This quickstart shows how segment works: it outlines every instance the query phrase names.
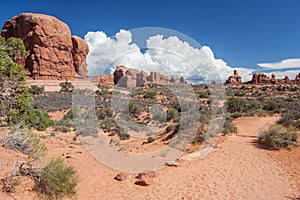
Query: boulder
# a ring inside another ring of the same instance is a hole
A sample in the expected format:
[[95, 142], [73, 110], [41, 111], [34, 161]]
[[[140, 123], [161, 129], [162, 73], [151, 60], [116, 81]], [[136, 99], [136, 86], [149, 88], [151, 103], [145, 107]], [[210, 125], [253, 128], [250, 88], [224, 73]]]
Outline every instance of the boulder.
[[2, 29], [1, 35], [6, 38], [12, 37], [21, 38], [24, 42], [27, 52], [27, 54], [23, 61], [25, 70], [28, 77], [35, 79], [70, 80], [74, 79], [79, 76], [83, 78], [87, 78], [87, 70], [85, 60], [88, 50], [87, 44], [81, 39], [75, 36], [72, 38], [68, 25], [54, 17], [42, 14], [25, 13], [15, 16], [10, 20], [6, 21]]
[[167, 161], [165, 164], [166, 166], [177, 167], [181, 164], [177, 161]]
[[114, 178], [116, 180], [121, 181], [125, 181], [127, 179], [127, 175], [123, 173], [121, 173], [117, 174]]
[[154, 178], [156, 177], [156, 173], [153, 171], [150, 170], [146, 171], [139, 173], [137, 177], [138, 179], [135, 183], [136, 185], [145, 186], [153, 185], [154, 183]]
[[150, 170], [145, 170], [147, 171], [140, 172], [137, 177], [139, 178], [145, 175], [146, 175], [152, 178], [156, 177], [156, 173], [154, 171]]

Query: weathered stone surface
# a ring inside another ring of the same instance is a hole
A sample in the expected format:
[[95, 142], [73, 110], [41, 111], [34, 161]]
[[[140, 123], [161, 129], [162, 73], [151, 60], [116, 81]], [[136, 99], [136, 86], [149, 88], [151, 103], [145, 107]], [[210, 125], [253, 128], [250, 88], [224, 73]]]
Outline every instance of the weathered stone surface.
[[74, 79], [79, 75], [86, 79], [87, 73], [85, 61], [85, 58], [88, 52], [88, 48], [84, 41], [77, 37], [73, 37], [73, 42], [72, 39], [70, 29], [66, 24], [54, 17], [42, 14], [25, 13], [14, 17], [10, 20], [6, 21], [2, 29], [1, 35], [6, 38], [12, 37], [21, 38], [24, 42], [27, 52], [27, 54], [23, 61], [26, 72], [28, 76], [34, 79], [50, 79], [57, 80]]
[[242, 80], [241, 75], [240, 77], [237, 70], [234, 70], [234, 74], [228, 78], [228, 81], [227, 79], [226, 84], [241, 84], [242, 82]]

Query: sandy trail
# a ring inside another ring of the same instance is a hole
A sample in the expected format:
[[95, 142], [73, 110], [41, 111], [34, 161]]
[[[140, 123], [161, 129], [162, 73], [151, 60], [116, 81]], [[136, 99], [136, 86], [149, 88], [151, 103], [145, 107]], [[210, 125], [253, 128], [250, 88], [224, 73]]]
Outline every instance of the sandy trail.
[[86, 184], [79, 187], [78, 195], [79, 199], [177, 199], [275, 199], [295, 199], [300, 196], [300, 193], [294, 185], [287, 173], [279, 164], [268, 155], [268, 151], [257, 148], [254, 142], [259, 130], [265, 127], [276, 120], [276, 117], [270, 117], [262, 118], [251, 117], [247, 118], [239, 118], [236, 123], [240, 134], [230, 136], [226, 141], [218, 145], [208, 156], [203, 159], [196, 159], [190, 162], [186, 161], [179, 168], [165, 168], [159, 171], [154, 185], [147, 187], [142, 187], [134, 185], [134, 175], [124, 182], [117, 182], [113, 180], [114, 173], [110, 170], [98, 168], [99, 174], [95, 174], [89, 178], [89, 184], [86, 179]]
[[[296, 200], [300, 195], [300, 191], [296, 187], [285, 169], [277, 162], [270, 157], [267, 150], [257, 148], [255, 144], [255, 140], [259, 130], [265, 127], [276, 120], [276, 117], [265, 117], [263, 118], [251, 117], [237, 119], [235, 122], [238, 128], [239, 133], [228, 137], [225, 141], [217, 145], [209, 155], [202, 159], [198, 158], [191, 161], [185, 161], [178, 167], [170, 167], [159, 170], [155, 179], [155, 184], [147, 187], [138, 186], [133, 184], [136, 179], [134, 177], [136, 174], [129, 175], [128, 179], [122, 182], [115, 181], [113, 178], [118, 172], [107, 167], [96, 160], [86, 151], [82, 145], [78, 145], [73, 148], [68, 148], [68, 153], [73, 158], [68, 160], [77, 170], [80, 175], [80, 181], [77, 192], [77, 199], [83, 200], [122, 199], [126, 199], [130, 200], [137, 199], [168, 199], [172, 200], [187, 199], [203, 199], [207, 200], [212, 199], [257, 199], [271, 199], [275, 200], [292, 199]], [[53, 148], [52, 155], [57, 154], [66, 153], [66, 145], [60, 145], [52, 144], [58, 147]]]

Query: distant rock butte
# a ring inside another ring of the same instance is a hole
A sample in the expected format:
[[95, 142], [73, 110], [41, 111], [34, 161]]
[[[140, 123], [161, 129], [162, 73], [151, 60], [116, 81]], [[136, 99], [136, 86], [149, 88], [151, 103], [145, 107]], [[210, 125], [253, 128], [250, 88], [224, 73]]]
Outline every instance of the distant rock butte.
[[241, 75], [240, 77], [237, 70], [234, 70], [234, 74], [231, 76], [229, 76], [228, 81], [227, 79], [226, 84], [242, 84], [242, 80]]
[[89, 51], [88, 46], [84, 40], [76, 36], [72, 36], [69, 27], [63, 22], [52, 16], [41, 14], [24, 13], [16, 16], [10, 20], [6, 21], [2, 29], [1, 35], [6, 38], [12, 37], [21, 38], [24, 42], [27, 52], [27, 54], [23, 62], [27, 75], [29, 79], [46, 80], [66, 80], [64, 79], [72, 80], [76, 78], [80, 78], [87, 79], [87, 72], [86, 57]]
[[[252, 76], [252, 80], [248, 82], [245, 83], [249, 84], [266, 85], [274, 84], [272, 85], [284, 85], [282, 84], [293, 85], [300, 84], [300, 73], [297, 75], [296, 76], [294, 80], [289, 79], [288, 75], [287, 77], [286, 75], [284, 79], [277, 79], [274, 73], [271, 76], [271, 78], [267, 76], [268, 75], [261, 73], [257, 72]], [[230, 85], [239, 84], [243, 84], [241, 77], [238, 75], [238, 71], [236, 70], [234, 70], [234, 75], [230, 76], [226, 82], [225, 84], [232, 84]]]
[[120, 87], [142, 87], [149, 83], [166, 84], [170, 83], [175, 84], [187, 84], [187, 83], [184, 78], [185, 77], [181, 77], [179, 82], [177, 82], [177, 78], [174, 76], [169, 79], [168, 76], [161, 74], [158, 72], [150, 72], [150, 76], [145, 72], [141, 70], [141, 71], [123, 66], [117, 66], [116, 69], [113, 74], [106, 74], [94, 77], [93, 82], [97, 83], [98, 86], [104, 86], [109, 88], [113, 88], [116, 84]]

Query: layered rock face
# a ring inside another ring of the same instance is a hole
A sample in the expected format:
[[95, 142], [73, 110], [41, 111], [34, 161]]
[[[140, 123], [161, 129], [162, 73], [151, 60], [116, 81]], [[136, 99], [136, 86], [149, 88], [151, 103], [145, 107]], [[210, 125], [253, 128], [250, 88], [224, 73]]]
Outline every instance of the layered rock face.
[[85, 59], [89, 51], [88, 46], [81, 38], [74, 36], [72, 37], [69, 27], [64, 23], [56, 18], [51, 16], [40, 14], [25, 13], [14, 17], [4, 24], [1, 35], [6, 38], [12, 37], [21, 38], [24, 42], [27, 51], [27, 55], [24, 59], [24, 67], [29, 77], [33, 79], [37, 79], [66, 80], [64, 79], [72, 80], [79, 76], [82, 78], [87, 78], [87, 68]]
[[101, 75], [93, 78], [93, 79], [95, 83], [96, 81], [99, 86], [105, 86], [109, 88], [113, 88], [112, 83], [113, 85], [117, 85], [120, 87], [141, 87], [145, 86], [149, 81], [149, 83], [166, 84], [170, 83], [181, 84], [186, 84], [184, 77], [180, 77], [180, 82], [177, 82], [177, 78], [174, 76], [169, 79], [168, 77], [164, 75], [157, 72], [151, 72], [149, 76], [145, 71], [141, 71], [123, 66], [117, 66], [116, 69], [113, 74], [109, 75]]
[[241, 75], [240, 77], [237, 70], [234, 70], [234, 74], [228, 78], [228, 81], [227, 79], [226, 84], [242, 84], [242, 80]]

